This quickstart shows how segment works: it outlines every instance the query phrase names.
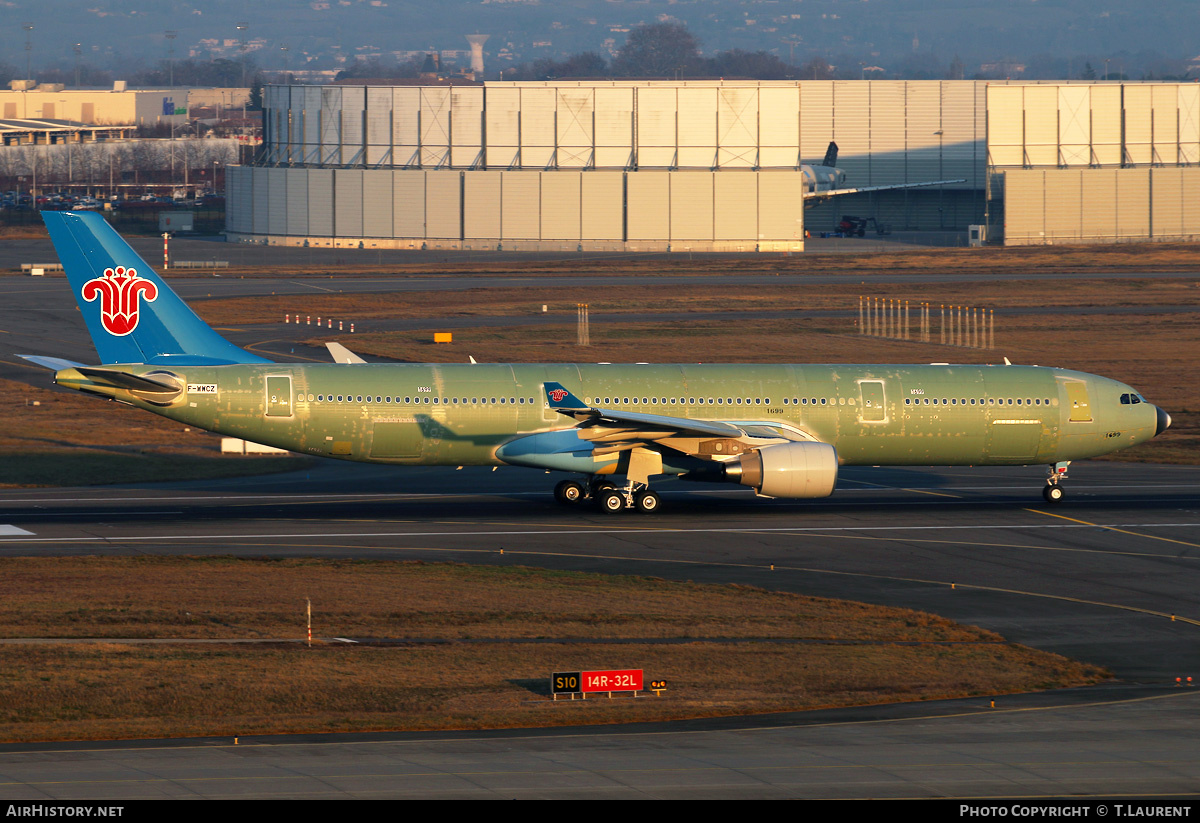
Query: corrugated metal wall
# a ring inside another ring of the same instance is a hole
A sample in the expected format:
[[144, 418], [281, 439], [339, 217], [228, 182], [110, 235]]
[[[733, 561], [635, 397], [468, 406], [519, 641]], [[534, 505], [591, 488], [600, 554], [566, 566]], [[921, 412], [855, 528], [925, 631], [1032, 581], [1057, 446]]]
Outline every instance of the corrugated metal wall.
[[[489, 83], [484, 86], [339, 87], [269, 87], [265, 99], [267, 119], [282, 124], [269, 130], [264, 162], [372, 168], [547, 169], [795, 169], [803, 162], [820, 162], [831, 139], [839, 142], [839, 162], [851, 185], [877, 185], [965, 177], [959, 189], [982, 188], [985, 157], [985, 119], [979, 103], [986, 85], [975, 81], [582, 81], [534, 83]], [[1194, 118], [1200, 121], [1200, 97]]]
[[1099, 84], [991, 85], [986, 90], [990, 163], [997, 169], [1038, 167], [1059, 168], [1082, 168], [1194, 164], [1200, 162], [1200, 87], [1193, 83], [1107, 83]]
[[264, 237], [270, 243], [455, 248], [753, 250], [801, 250], [803, 246], [803, 204], [795, 195], [801, 172], [625, 171], [494, 171], [358, 169], [295, 169], [230, 166], [228, 228], [231, 236]]
[[1139, 240], [1200, 240], [1200, 167], [1148, 167], [1117, 169], [1011, 169], [1003, 172], [1005, 213], [1004, 238], [1006, 245], [1018, 245], [1093, 242], [1104, 243]]
[[[585, 242], [664, 248], [677, 241], [741, 248], [802, 243], [802, 221], [792, 175], [803, 162], [820, 162], [830, 141], [837, 140], [848, 185], [881, 185], [960, 177], [966, 180], [949, 210], [946, 190], [824, 206], [817, 212], [884, 207], [898, 212], [897, 227], [949, 227], [979, 220], [985, 176], [985, 84], [972, 81], [605, 81], [601, 82], [493, 83], [480, 86], [324, 87], [270, 86], [265, 93], [267, 132], [261, 165], [287, 167], [287, 175], [245, 173], [241, 191], [231, 185], [229, 230], [235, 234], [346, 239], [367, 238], [446, 241]], [[1189, 107], [1191, 122], [1200, 123], [1200, 96]], [[1187, 150], [1200, 157], [1200, 137]], [[426, 176], [433, 170], [455, 171], [452, 175]], [[606, 169], [637, 174], [599, 174]], [[1161, 133], [1146, 145], [1154, 151]], [[784, 176], [768, 181], [772, 169]]]

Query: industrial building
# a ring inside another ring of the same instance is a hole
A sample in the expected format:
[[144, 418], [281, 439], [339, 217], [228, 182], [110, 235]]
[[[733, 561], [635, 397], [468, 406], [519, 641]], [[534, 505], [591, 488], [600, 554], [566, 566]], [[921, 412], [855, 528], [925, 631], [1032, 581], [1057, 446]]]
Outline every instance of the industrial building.
[[128, 89], [123, 81], [114, 82], [112, 89], [69, 89], [60, 84], [37, 84], [31, 81], [18, 80], [10, 82], [10, 90], [0, 90], [0, 118], [7, 120], [66, 120], [95, 125], [186, 125], [189, 90], [180, 88], [170, 89]]
[[[987, 222], [992, 238], [1025, 243], [1193, 236], [1186, 199], [1196, 202], [1198, 128], [1196, 85], [1172, 83], [999, 84], [980, 81], [642, 81], [608, 80], [379, 86], [269, 86], [264, 96], [264, 147], [255, 165], [228, 168], [227, 231], [231, 240], [275, 244], [383, 248], [665, 251], [790, 251], [804, 248], [805, 228], [830, 227], [841, 213], [872, 216], [896, 229], [960, 229]], [[961, 179], [962, 183], [837, 197], [805, 213], [801, 165], [819, 162], [831, 140], [840, 146], [838, 163], [850, 188]]]
[[1087, 84], [993, 85], [987, 89], [989, 161], [993, 184], [989, 216], [989, 230], [1000, 235], [1006, 245], [1147, 241], [1192, 241], [1200, 239], [1200, 83], [1095, 83]]
[[962, 227], [982, 219], [985, 164], [983, 85], [950, 82], [562, 81], [555, 82], [376, 87], [269, 86], [264, 97], [264, 148], [257, 166], [229, 169], [227, 226], [231, 239], [284, 244], [453, 249], [802, 250], [804, 223], [800, 165], [820, 161], [832, 139], [842, 148], [840, 164], [854, 186], [964, 177], [966, 182], [935, 191], [909, 192], [909, 202], [930, 221], [951, 213]]

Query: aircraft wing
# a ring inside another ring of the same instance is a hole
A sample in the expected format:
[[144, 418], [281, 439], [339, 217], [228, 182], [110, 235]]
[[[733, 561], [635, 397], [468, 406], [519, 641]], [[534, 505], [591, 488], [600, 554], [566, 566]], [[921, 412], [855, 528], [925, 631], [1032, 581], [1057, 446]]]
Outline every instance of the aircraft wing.
[[600, 427], [611, 429], [613, 435], [627, 434], [642, 440], [653, 440], [673, 436], [731, 437], [736, 438], [745, 434], [744, 430], [728, 423], [597, 408], [585, 404], [559, 383], [547, 382], [544, 386], [549, 406], [555, 411], [578, 421], [577, 428], [593, 428]]
[[804, 199], [825, 198], [844, 195], [874, 192], [878, 191], [927, 187], [965, 182], [965, 178], [955, 179], [875, 186], [817, 191], [804, 193]]
[[749, 450], [774, 443], [808, 439], [788, 426], [754, 421], [731, 423], [599, 408], [586, 404], [559, 383], [545, 382], [544, 387], [548, 407], [578, 422], [573, 428], [525, 435], [504, 444], [497, 451], [497, 457], [510, 464], [590, 474], [614, 472], [619, 467], [632, 481], [645, 484], [650, 476], [663, 473], [664, 465], [687, 466], [689, 470], [719, 470], [726, 464], [712, 461], [735, 457]]

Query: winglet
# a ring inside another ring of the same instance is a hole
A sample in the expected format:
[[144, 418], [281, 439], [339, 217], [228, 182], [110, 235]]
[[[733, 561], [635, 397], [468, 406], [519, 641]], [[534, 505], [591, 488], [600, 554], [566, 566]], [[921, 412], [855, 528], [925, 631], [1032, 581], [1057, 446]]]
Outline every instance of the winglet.
[[551, 409], [567, 414], [590, 411], [591, 407], [584, 403], [559, 383], [547, 381], [543, 383], [548, 405]]
[[330, 341], [325, 343], [330, 354], [335, 362], [343, 364], [366, 363], [364, 359], [349, 350], [339, 343]]

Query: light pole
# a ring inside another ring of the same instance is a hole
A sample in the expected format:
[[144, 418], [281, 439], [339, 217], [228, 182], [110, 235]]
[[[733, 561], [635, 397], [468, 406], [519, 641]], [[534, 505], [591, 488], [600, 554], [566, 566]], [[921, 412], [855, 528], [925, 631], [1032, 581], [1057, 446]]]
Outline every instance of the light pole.
[[173, 79], [173, 63], [174, 47], [173, 43], [177, 36], [177, 30], [167, 30], [163, 33], [168, 41], [168, 55], [169, 77], [169, 86], [173, 88], [174, 84]]
[[235, 25], [239, 33], [239, 49], [241, 54], [242, 70], [242, 87], [246, 87], [246, 60], [247, 44], [245, 32], [248, 28], [248, 24], [244, 22], [240, 22]]
[[73, 51], [75, 55], [75, 86], [78, 90], [80, 86], [80, 64], [82, 49], [81, 43], [73, 43]]
[[22, 25], [26, 35], [24, 50], [26, 51], [27, 65], [26, 80], [31, 80], [31, 63], [32, 41], [32, 32], [35, 26], [31, 23], [26, 23]]

